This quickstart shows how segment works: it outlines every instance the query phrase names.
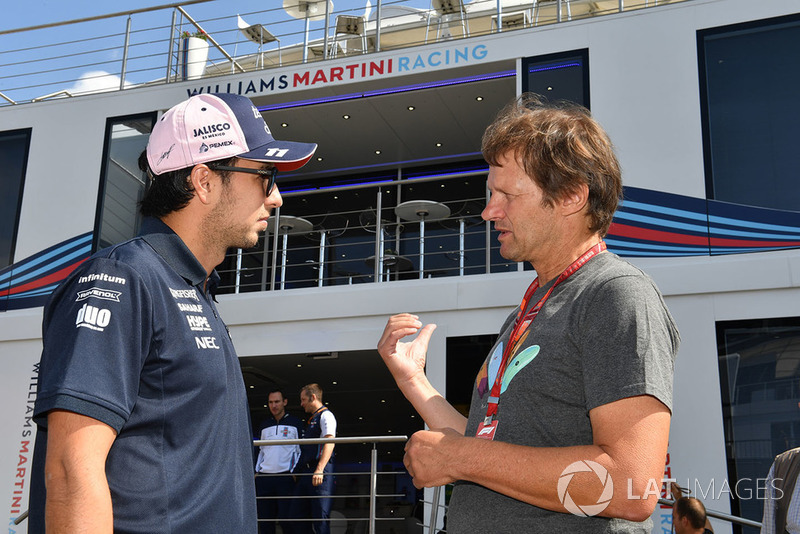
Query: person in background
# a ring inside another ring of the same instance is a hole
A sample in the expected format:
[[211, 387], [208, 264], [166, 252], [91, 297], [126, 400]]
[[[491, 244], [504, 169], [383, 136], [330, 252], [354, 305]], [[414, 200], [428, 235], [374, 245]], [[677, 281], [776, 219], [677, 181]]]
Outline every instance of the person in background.
[[315, 151], [317, 145], [274, 140], [262, 116], [247, 97], [223, 93], [195, 95], [168, 110], [156, 122], [139, 164], [147, 176], [147, 187], [139, 207], [144, 219], [140, 236], [97, 252], [77, 269], [52, 293], [43, 313], [43, 346], [34, 419], [38, 426], [33, 464], [28, 533], [77, 533], [234, 532], [238, 534], [257, 533], [252, 434], [241, 366], [226, 326], [213, 300], [220, 279], [214, 268], [224, 260], [227, 249], [255, 247], [273, 209], [283, 205], [275, 180], [276, 173], [301, 168]]
[[[533, 95], [525, 95], [507, 106], [483, 134], [482, 153], [489, 165], [488, 186], [491, 196], [481, 216], [497, 230], [501, 255], [508, 260], [531, 263], [537, 276], [503, 325], [496, 343], [475, 379], [468, 418], [463, 416], [431, 385], [425, 373], [426, 352], [435, 324], [424, 326], [419, 317], [405, 312], [389, 318], [377, 348], [402, 392], [422, 416], [430, 430], [416, 432], [407, 443], [404, 463], [417, 488], [455, 483], [447, 514], [449, 534], [481, 532], [571, 533], [650, 532], [657, 496], [628, 500], [625, 490], [607, 492], [609, 480], [641, 496], [650, 481], [663, 477], [671, 417], [673, 366], [679, 343], [679, 333], [654, 282], [640, 270], [607, 250], [604, 239], [622, 194], [621, 171], [608, 136], [585, 108], [569, 103], [550, 104]], [[412, 342], [399, 340], [418, 333]]]
[[[301, 476], [298, 482], [300, 495], [311, 497], [303, 502], [312, 519], [312, 529], [315, 534], [328, 534], [330, 530], [330, 515], [332, 503], [331, 495], [334, 487], [332, 458], [334, 449], [334, 443], [301, 445], [301, 458], [297, 472], [306, 474]], [[323, 392], [319, 384], [313, 383], [303, 387], [300, 393], [301, 405], [309, 417], [304, 429], [303, 438], [336, 438], [336, 419], [333, 414], [323, 403], [322, 398]]]
[[765, 483], [766, 493], [763, 510], [761, 534], [767, 534], [800, 533], [800, 492], [797, 487], [800, 483], [800, 448], [794, 448], [779, 454], [775, 459], [770, 469]]
[[[280, 520], [297, 517], [292, 511], [292, 497], [295, 492], [295, 482], [293, 473], [300, 458], [300, 445], [269, 445], [260, 447], [255, 469], [256, 473], [256, 491], [258, 498], [259, 534], [275, 534], [276, 519], [280, 524], [284, 534], [292, 534], [294, 522]], [[259, 440], [276, 440], [299, 439], [302, 435], [303, 421], [285, 411], [288, 401], [281, 389], [274, 389], [268, 393], [268, 408], [271, 414], [269, 418], [260, 424]]]
[[707, 517], [705, 507], [701, 501], [693, 497], [687, 497], [683, 496], [676, 499], [673, 505], [672, 517], [673, 519], [673, 529], [676, 534], [713, 534], [713, 530]]

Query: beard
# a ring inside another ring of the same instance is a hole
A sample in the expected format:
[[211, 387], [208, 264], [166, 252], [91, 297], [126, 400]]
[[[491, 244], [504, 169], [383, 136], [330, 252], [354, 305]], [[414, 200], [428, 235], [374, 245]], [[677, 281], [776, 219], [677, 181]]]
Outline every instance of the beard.
[[228, 186], [224, 185], [224, 190], [221, 200], [201, 223], [201, 229], [209, 245], [226, 249], [233, 248], [249, 249], [255, 247], [259, 240], [259, 232], [255, 230], [253, 224], [242, 222], [237, 222], [231, 219], [231, 214], [236, 212], [233, 198]]

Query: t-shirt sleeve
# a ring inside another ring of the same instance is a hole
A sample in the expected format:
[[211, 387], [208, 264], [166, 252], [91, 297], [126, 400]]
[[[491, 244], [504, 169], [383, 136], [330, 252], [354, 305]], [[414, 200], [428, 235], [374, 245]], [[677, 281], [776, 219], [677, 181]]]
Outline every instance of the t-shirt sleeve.
[[583, 311], [578, 332], [582, 360], [587, 410], [625, 398], [641, 395], [652, 395], [671, 410], [674, 363], [680, 340], [678, 332], [660, 294], [650, 279], [644, 275], [618, 276], [603, 283], [593, 294], [587, 307]]
[[334, 415], [329, 411], [331, 410], [327, 410], [322, 413], [320, 417], [320, 421], [321, 435], [322, 437], [330, 435], [334, 437], [336, 436], [336, 431], [337, 423]]
[[119, 431], [129, 417], [137, 399], [140, 374], [149, 350], [152, 333], [152, 301], [140, 275], [129, 265], [112, 259], [98, 258], [90, 260], [60, 286], [46, 306], [43, 325], [43, 348], [34, 418], [39, 425], [46, 425], [46, 414], [55, 409], [70, 411], [94, 418]]

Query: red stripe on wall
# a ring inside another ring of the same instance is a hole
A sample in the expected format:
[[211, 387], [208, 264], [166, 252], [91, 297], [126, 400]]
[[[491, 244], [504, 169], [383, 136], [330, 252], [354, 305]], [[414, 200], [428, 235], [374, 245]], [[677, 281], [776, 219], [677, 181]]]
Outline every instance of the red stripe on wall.
[[673, 244], [694, 245], [708, 247], [738, 247], [747, 248], [760, 247], [764, 248], [785, 247], [800, 247], [800, 241], [757, 240], [749, 239], [721, 238], [691, 235], [637, 227], [613, 222], [608, 233], [614, 236], [631, 238], [667, 244]]
[[62, 269], [44, 277], [40, 278], [19, 286], [13, 287], [7, 290], [0, 291], [0, 297], [21, 293], [48, 285], [55, 282], [59, 282], [63, 280], [73, 271], [88, 258], [85, 258]]

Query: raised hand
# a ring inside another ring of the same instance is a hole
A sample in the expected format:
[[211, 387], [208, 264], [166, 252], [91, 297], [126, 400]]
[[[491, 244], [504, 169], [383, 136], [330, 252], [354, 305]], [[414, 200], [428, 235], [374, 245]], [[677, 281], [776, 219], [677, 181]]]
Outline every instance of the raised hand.
[[[436, 325], [431, 323], [423, 328], [418, 316], [405, 313], [392, 316], [388, 321], [377, 347], [380, 354], [398, 384], [410, 381], [424, 374], [424, 369], [428, 344]], [[404, 337], [415, 334], [420, 333], [413, 341], [407, 342], [399, 341]]]

